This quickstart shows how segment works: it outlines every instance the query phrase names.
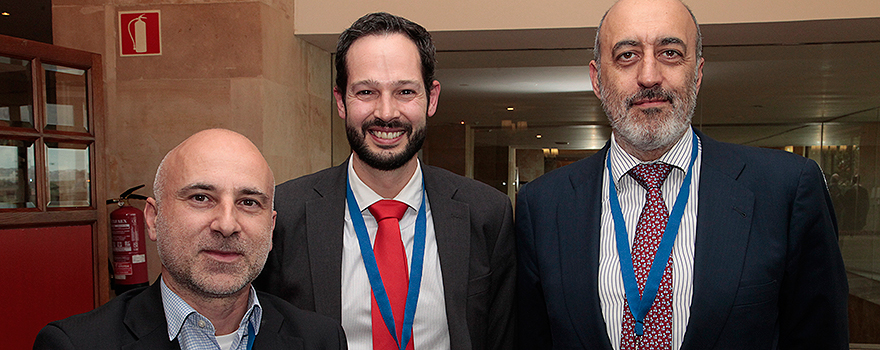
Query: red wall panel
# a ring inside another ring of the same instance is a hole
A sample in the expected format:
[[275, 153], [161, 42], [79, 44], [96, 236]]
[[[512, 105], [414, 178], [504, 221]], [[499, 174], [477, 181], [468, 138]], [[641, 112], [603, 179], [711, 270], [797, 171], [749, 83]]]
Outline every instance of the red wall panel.
[[92, 269], [92, 238], [91, 225], [0, 230], [0, 278], [3, 286], [0, 290], [0, 309], [2, 313], [0, 320], [0, 332], [9, 349], [30, 349], [38, 331], [49, 322], [94, 309], [94, 289]]

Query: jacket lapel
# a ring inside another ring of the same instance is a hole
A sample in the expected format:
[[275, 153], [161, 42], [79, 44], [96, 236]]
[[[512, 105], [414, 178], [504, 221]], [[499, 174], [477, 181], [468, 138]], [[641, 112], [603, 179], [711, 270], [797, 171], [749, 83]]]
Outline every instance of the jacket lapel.
[[[422, 164], [422, 168], [426, 190], [431, 210], [442, 274], [446, 304], [447, 320], [462, 320], [467, 319], [467, 292], [470, 252], [470, 214], [468, 205], [453, 198], [458, 189], [456, 184], [438, 175], [438, 170]], [[465, 344], [469, 342], [467, 325], [462, 322], [449, 322], [449, 331], [451, 344]]]
[[262, 307], [262, 318], [260, 322], [260, 330], [254, 341], [254, 349], [289, 349], [294, 350], [303, 349], [303, 344], [302, 339], [281, 333], [282, 326], [285, 321], [283, 316], [267, 298], [263, 298], [260, 300]]
[[748, 242], [754, 203], [754, 194], [736, 181], [746, 165], [736, 155], [725, 150], [722, 144], [707, 137], [698, 131], [703, 147], [700, 181], [696, 239], [694, 261], [693, 294], [689, 324], [681, 349], [708, 349], [713, 347], [723, 327], [733, 304], [737, 291]]
[[345, 193], [347, 177], [348, 161], [331, 169], [332, 175], [327, 177], [315, 184], [314, 189], [320, 197], [306, 202], [306, 227], [308, 243], [309, 260], [315, 304], [315, 311], [341, 321], [341, 268], [342, 261], [345, 200]]
[[172, 342], [168, 341], [167, 324], [165, 317], [159, 282], [157, 280], [143, 292], [132, 298], [123, 321], [126, 326], [136, 339], [134, 343], [125, 346], [122, 348], [128, 350], [153, 349], [170, 349], [179, 348], [177, 341]]
[[598, 272], [601, 223], [603, 166], [608, 147], [607, 143], [605, 148], [595, 155], [585, 160], [580, 170], [569, 175], [571, 190], [565, 193], [570, 197], [558, 200], [557, 217], [561, 275], [565, 299], [572, 325], [579, 337], [584, 348], [596, 348], [611, 349], [600, 305], [598, 289]]

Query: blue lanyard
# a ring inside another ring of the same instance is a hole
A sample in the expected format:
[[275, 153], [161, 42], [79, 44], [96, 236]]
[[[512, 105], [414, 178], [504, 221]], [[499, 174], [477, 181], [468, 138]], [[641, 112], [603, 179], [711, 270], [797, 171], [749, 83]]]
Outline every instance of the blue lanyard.
[[358, 239], [361, 253], [372, 290], [382, 317], [390, 333], [399, 346], [399, 350], [405, 350], [410, 340], [419, 293], [422, 274], [427, 226], [425, 202], [424, 178], [422, 185], [422, 197], [416, 220], [414, 242], [407, 297], [406, 300], [401, 341], [397, 339], [395, 323], [390, 303], [379, 272], [368, 233], [361, 213], [351, 187], [349, 178], [347, 182], [347, 202], [351, 219]]
[[[616, 236], [617, 247], [621, 268], [621, 272], [626, 294], [626, 299], [635, 322], [635, 332], [637, 336], [642, 336], [644, 332], [644, 319], [652, 305], [658, 291], [662, 277], [683, 217], [685, 207], [689, 197], [694, 164], [698, 154], [698, 136], [694, 133], [692, 139], [692, 148], [690, 165], [675, 202], [666, 227], [649, 272], [642, 297], [639, 295], [638, 284], [635, 276], [625, 223], [617, 194], [614, 178], [611, 168], [610, 153], [606, 160], [610, 188], [609, 195]], [[662, 260], [657, 257], [668, 257]]]
[[252, 323], [248, 321], [248, 335], [247, 350], [251, 350], [253, 349], [253, 345], [255, 338], [256, 334]]

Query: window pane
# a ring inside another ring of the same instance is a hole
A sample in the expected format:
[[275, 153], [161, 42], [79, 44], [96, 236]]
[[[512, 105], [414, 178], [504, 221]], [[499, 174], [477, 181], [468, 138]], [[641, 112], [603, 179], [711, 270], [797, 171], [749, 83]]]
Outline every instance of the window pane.
[[36, 203], [35, 180], [34, 143], [30, 141], [0, 139], [0, 208], [34, 208]]
[[33, 119], [33, 86], [31, 74], [31, 66], [29, 61], [10, 58], [0, 56], [0, 126], [4, 126], [30, 128], [34, 128]]
[[46, 77], [46, 130], [53, 130], [79, 132], [88, 132], [88, 101], [86, 71], [78, 69], [64, 67], [47, 64], [43, 64]]
[[90, 205], [90, 162], [88, 145], [83, 144], [46, 142], [48, 179], [49, 183], [49, 207], [85, 207]]

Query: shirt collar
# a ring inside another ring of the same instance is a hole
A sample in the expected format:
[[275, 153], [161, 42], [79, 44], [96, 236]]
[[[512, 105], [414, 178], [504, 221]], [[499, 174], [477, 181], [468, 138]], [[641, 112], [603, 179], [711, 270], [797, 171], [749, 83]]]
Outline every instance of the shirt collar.
[[[348, 168], [348, 179], [359, 207], [358, 209], [362, 212], [374, 203], [380, 200], [385, 199], [379, 195], [365, 184], [357, 175], [353, 167], [353, 155], [349, 157]], [[418, 209], [421, 203], [422, 185], [422, 174], [420, 162], [418, 160], [415, 172], [406, 185], [393, 199], [404, 203], [414, 210]]]
[[611, 169], [616, 183], [619, 183], [623, 176], [634, 167], [642, 163], [654, 163], [659, 162], [671, 165], [678, 170], [683, 171], [689, 167], [692, 147], [692, 138], [695, 136], [691, 126], [672, 148], [661, 156], [658, 160], [650, 162], [643, 162], [626, 152], [617, 143], [613, 132], [611, 136], [609, 155], [611, 158]]
[[[159, 281], [160, 285], [164, 312], [165, 312], [169, 342], [177, 338], [187, 318], [193, 314], [199, 313], [187, 303], [164, 283], [164, 278], [160, 277]], [[254, 287], [250, 284], [249, 291], [248, 310], [239, 325], [239, 334], [243, 330], [247, 333], [247, 322], [250, 321], [254, 326], [255, 335], [259, 334], [262, 314], [262, 309], [256, 294]]]

